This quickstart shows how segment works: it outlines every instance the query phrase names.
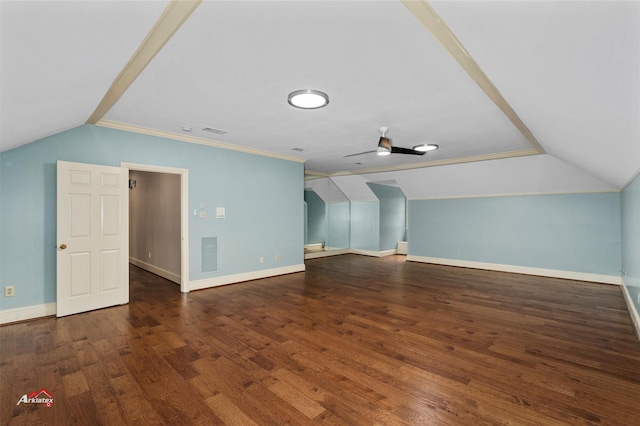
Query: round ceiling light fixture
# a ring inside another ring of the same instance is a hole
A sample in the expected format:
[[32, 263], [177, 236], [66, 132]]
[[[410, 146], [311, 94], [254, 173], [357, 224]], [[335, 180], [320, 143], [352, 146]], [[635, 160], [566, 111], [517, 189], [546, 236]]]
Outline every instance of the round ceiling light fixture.
[[327, 94], [319, 90], [307, 89], [303, 89], [292, 92], [288, 95], [288, 103], [296, 108], [307, 109], [315, 109], [325, 107], [329, 102], [329, 98]]
[[412, 147], [414, 151], [423, 152], [427, 152], [436, 150], [440, 147], [439, 146], [435, 144], [422, 144], [418, 145]]

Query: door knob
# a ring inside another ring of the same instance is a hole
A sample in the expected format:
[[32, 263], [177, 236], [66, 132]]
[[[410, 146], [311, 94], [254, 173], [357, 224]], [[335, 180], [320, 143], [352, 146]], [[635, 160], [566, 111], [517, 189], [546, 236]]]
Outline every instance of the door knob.
[[67, 245], [66, 244], [62, 244], [58, 247], [62, 250], [63, 250], [67, 248]]

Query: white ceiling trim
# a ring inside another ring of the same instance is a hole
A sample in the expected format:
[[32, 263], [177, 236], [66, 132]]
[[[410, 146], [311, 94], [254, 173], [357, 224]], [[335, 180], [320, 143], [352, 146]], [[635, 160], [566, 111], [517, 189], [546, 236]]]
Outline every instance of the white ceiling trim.
[[152, 129], [134, 125], [105, 120], [100, 120], [95, 125], [97, 126], [141, 134], [163, 138], [171, 139], [179, 141], [204, 145], [234, 151], [235, 151], [290, 161], [304, 163], [306, 160], [302, 158], [269, 152], [216, 141], [190, 136]]
[[619, 193], [620, 191], [616, 189], [610, 189], [608, 190], [601, 190], [593, 191], [595, 190], [557, 191], [524, 192], [518, 193], [519, 192], [500, 194], [502, 193], [494, 194], [468, 195], [444, 196], [422, 197], [418, 197], [406, 198], [410, 201], [437, 200], [460, 199], [487, 198], [510, 197], [528, 196], [549, 195], [561, 195], [584, 194], [609, 193]]
[[621, 186], [620, 191], [623, 191], [629, 185], [639, 176], [640, 176], [640, 168]]
[[618, 188], [600, 179], [588, 174], [566, 162], [549, 154], [545, 154], [492, 161], [477, 162], [417, 170], [410, 170], [385, 174], [362, 175], [370, 181], [375, 181], [394, 178], [409, 199], [451, 198], [507, 195], [558, 194], [607, 192], [617, 192]]
[[448, 26], [426, 0], [402, 0], [402, 2], [418, 20], [459, 64], [515, 126], [527, 140], [538, 154], [544, 154], [545, 150], [518, 115], [483, 71]]
[[310, 170], [305, 170], [305, 178], [304, 176], [305, 181], [310, 180], [319, 179], [327, 177], [329, 177], [328, 173], [319, 172]]
[[[447, 165], [460, 164], [474, 162], [520, 157], [532, 155], [539, 155], [540, 153], [533, 149], [525, 150], [511, 151], [456, 158], [437, 160], [419, 163], [408, 164], [384, 167], [364, 169], [334, 173], [324, 176], [338, 176], [357, 175], [397, 171], [423, 168]], [[320, 172], [306, 171], [304, 173], [316, 176], [320, 176]]]
[[111, 109], [145, 68], [195, 10], [202, 0], [180, 0], [182, 1], [172, 0], [164, 11], [131, 58], [116, 78], [86, 123], [95, 124], [102, 119], [107, 112]]

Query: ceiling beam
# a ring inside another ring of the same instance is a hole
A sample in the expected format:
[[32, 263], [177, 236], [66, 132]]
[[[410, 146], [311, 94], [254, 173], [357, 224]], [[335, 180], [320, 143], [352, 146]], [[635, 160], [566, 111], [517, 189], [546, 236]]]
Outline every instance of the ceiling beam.
[[199, 5], [203, 0], [172, 0], [168, 5], [131, 58], [116, 78], [91, 116], [87, 120], [86, 124], [97, 124], [115, 104], [156, 55], [165, 45]]
[[426, 0], [402, 0], [402, 2], [418, 20], [459, 64], [476, 83], [516, 127], [538, 153], [543, 154], [545, 150], [496, 87], [478, 65], [455, 35], [433, 8]]

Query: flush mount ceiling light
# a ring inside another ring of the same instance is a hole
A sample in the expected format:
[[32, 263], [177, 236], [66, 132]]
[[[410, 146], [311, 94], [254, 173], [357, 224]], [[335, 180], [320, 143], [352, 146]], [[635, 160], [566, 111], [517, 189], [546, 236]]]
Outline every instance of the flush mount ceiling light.
[[323, 107], [329, 103], [329, 99], [327, 94], [318, 90], [306, 89], [291, 92], [288, 96], [288, 103], [295, 107], [303, 109], [315, 109]]
[[439, 146], [435, 144], [422, 144], [414, 146], [413, 145], [413, 150], [420, 152], [427, 152], [436, 150], [440, 147]]

